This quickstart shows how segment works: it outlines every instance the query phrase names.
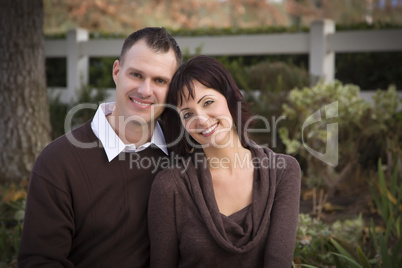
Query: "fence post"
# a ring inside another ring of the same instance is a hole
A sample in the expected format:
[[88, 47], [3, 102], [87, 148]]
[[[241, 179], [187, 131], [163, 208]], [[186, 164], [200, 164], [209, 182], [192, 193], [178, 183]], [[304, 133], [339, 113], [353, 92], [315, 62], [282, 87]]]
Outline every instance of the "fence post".
[[81, 89], [81, 87], [88, 84], [89, 77], [88, 73], [89, 65], [89, 58], [81, 53], [81, 49], [80, 42], [84, 42], [89, 40], [89, 35], [87, 30], [83, 29], [73, 29], [67, 32], [67, 38], [67, 92], [66, 96], [68, 100], [73, 101], [77, 100], [77, 90]]
[[312, 78], [312, 85], [316, 83], [320, 79], [322, 79], [326, 82], [331, 82], [334, 80], [335, 58], [335, 53], [331, 51], [328, 42], [328, 35], [335, 33], [335, 23], [331, 20], [320, 20], [312, 23], [310, 29], [310, 36], [309, 38], [310, 42], [309, 49], [310, 47], [309, 56], [309, 71]]

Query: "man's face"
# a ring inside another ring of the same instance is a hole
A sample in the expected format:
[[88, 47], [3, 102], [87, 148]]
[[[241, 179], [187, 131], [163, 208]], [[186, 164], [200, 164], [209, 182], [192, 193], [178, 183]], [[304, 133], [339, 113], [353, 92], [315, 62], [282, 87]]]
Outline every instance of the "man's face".
[[170, 82], [178, 66], [173, 49], [166, 53], [155, 52], [149, 48], [143, 40], [140, 40], [129, 49], [124, 56], [123, 62], [116, 60], [113, 67], [113, 77], [116, 87], [116, 97], [115, 108], [112, 114], [125, 122], [131, 122], [142, 125], [149, 125], [153, 120], [157, 119], [163, 111]]

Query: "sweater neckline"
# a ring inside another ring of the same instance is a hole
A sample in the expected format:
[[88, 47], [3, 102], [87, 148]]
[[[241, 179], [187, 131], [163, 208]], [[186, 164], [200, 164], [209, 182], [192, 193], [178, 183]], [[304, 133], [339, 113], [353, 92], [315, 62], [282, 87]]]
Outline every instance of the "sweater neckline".
[[239, 210], [229, 215], [227, 215], [220, 213], [222, 217], [230, 218], [234, 218], [235, 217], [239, 214], [242, 214], [243, 212], [248, 210], [251, 206], [251, 204], [249, 204]]
[[[269, 225], [270, 208], [268, 204], [268, 200], [273, 197], [268, 194], [271, 187], [270, 183], [269, 168], [255, 168], [253, 183], [253, 192], [252, 203], [237, 212], [247, 209], [243, 226], [236, 224], [227, 216], [220, 214], [216, 201], [213, 190], [212, 180], [210, 172], [206, 163], [206, 158], [202, 151], [197, 153], [193, 155], [193, 164], [192, 168], [187, 170], [190, 186], [190, 191], [206, 226], [209, 232], [214, 239], [221, 247], [227, 251], [235, 253], [243, 253], [255, 248], [264, 237]], [[254, 157], [261, 161], [267, 161], [273, 154], [271, 150], [256, 145], [250, 147]]]

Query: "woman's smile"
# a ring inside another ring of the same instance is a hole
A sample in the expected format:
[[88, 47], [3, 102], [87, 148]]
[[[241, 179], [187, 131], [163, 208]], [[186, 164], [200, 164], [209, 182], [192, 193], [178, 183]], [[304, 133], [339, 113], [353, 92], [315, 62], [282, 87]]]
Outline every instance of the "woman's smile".
[[219, 123], [216, 123], [207, 129], [201, 132], [201, 134], [205, 137], [211, 136], [215, 131], [215, 130], [217, 127]]

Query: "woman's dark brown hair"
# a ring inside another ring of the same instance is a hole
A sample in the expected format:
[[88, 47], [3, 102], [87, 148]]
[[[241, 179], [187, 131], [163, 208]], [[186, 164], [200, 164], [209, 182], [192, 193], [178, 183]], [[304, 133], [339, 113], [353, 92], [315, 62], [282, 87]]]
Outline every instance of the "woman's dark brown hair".
[[190, 59], [181, 65], [174, 75], [170, 84], [166, 102], [167, 106], [162, 116], [165, 126], [164, 130], [166, 142], [171, 151], [181, 156], [187, 156], [192, 148], [197, 147], [201, 147], [185, 130], [181, 122], [178, 112], [174, 107], [180, 106], [187, 94], [189, 98], [194, 98], [194, 88], [193, 81], [195, 80], [202, 84], [208, 88], [214, 89], [221, 93], [226, 98], [227, 104], [235, 125], [241, 142], [245, 148], [247, 145], [247, 139], [245, 133], [245, 125], [248, 121], [250, 117], [242, 94], [235, 83], [231, 75], [219, 61], [211, 57], [200, 55]]

